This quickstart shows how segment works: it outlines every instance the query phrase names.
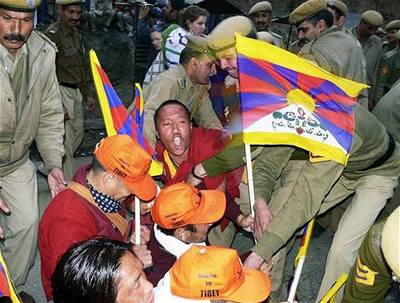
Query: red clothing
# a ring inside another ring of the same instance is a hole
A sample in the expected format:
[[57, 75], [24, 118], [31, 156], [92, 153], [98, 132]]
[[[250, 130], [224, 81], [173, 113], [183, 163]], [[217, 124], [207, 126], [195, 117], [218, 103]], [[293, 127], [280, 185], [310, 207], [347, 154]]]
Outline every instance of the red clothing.
[[[165, 185], [176, 184], [174, 183], [184, 182], [190, 173], [192, 168], [203, 161], [213, 156], [224, 148], [229, 141], [229, 139], [222, 131], [213, 129], [207, 129], [200, 127], [192, 127], [191, 140], [187, 160], [180, 164], [180, 165], [177, 169], [175, 177], [172, 179], [168, 166], [165, 161], [164, 156], [165, 146], [159, 141], [157, 142], [156, 147], [157, 156], [158, 160], [162, 162], [164, 167], [164, 173], [162, 177], [162, 180]], [[230, 172], [213, 177], [205, 177], [203, 182], [206, 189], [216, 189], [223, 181], [226, 177], [226, 192], [235, 197], [239, 197], [239, 192], [238, 187], [240, 183], [243, 172], [243, 166]]]
[[[50, 202], [43, 215], [39, 225], [39, 248], [41, 260], [41, 277], [47, 300], [52, 300], [51, 277], [55, 269], [58, 260], [72, 244], [82, 241], [97, 237], [104, 237], [115, 240], [121, 241], [125, 240], [119, 231], [100, 210], [79, 195], [71, 189], [66, 189], [60, 193]], [[79, 168], [74, 177], [74, 181], [79, 183], [87, 187], [86, 180], [86, 173], [91, 165], [84, 165]]]

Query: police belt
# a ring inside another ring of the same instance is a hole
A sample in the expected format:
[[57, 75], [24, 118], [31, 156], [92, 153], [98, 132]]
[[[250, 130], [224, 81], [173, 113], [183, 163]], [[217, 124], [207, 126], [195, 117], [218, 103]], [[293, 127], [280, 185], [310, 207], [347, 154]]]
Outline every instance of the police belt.
[[75, 89], [79, 88], [79, 83], [74, 83], [74, 84], [62, 82], [59, 82], [59, 85], [70, 88]]
[[364, 171], [372, 169], [378, 167], [386, 162], [392, 155], [395, 149], [395, 141], [393, 137], [390, 133], [387, 132], [389, 139], [388, 146], [384, 154], [376, 160], [370, 165], [368, 167], [361, 170], [359, 171]]

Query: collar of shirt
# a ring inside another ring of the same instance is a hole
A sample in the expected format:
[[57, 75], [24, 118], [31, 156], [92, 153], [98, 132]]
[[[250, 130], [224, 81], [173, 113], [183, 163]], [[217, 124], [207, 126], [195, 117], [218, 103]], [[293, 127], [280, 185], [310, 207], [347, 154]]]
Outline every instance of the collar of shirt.
[[10, 77], [13, 75], [15, 67], [17, 66], [17, 64], [22, 57], [27, 55], [28, 54], [26, 44], [25, 42], [21, 48], [17, 50], [16, 56], [15, 59], [12, 55], [4, 46], [0, 44], [0, 62], [4, 67], [4, 68], [10, 76]]

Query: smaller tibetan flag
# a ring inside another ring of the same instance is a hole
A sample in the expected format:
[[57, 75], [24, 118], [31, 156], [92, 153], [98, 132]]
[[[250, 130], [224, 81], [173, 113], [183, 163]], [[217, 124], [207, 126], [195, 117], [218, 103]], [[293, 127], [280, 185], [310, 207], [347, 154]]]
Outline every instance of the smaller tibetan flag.
[[10, 276], [8, 272], [7, 267], [0, 251], [0, 298], [3, 297], [8, 297], [10, 298], [12, 303], [19, 303], [21, 302], [18, 297], [15, 290]]
[[314, 157], [323, 157], [346, 165], [349, 157], [355, 125], [354, 116], [354, 108], [359, 92], [369, 86], [349, 80], [331, 74], [312, 63], [278, 47], [265, 42], [236, 35], [236, 46], [238, 57], [238, 62], [243, 132], [243, 141], [248, 144], [294, 145], [309, 151]]
[[138, 130], [137, 133], [137, 140], [143, 147], [145, 143], [143, 132], [144, 119], [143, 110], [144, 106], [143, 101], [142, 95], [143, 96], [141, 87], [139, 83], [135, 83], [135, 98], [134, 102], [135, 106], [134, 110], [132, 111], [132, 115], [134, 115], [135, 119], [136, 126]]
[[[139, 108], [135, 117], [129, 114], [113, 87], [107, 75], [101, 66], [94, 50], [90, 50], [89, 54], [93, 78], [104, 120], [108, 137], [109, 136], [120, 134], [127, 134], [139, 143], [146, 151], [150, 155], [155, 159], [155, 152], [149, 144], [143, 135], [143, 103], [140, 86], [137, 89], [138, 93], [135, 92], [135, 102], [138, 102]], [[153, 159], [149, 174], [153, 176], [161, 175], [162, 173], [161, 164], [154, 160]]]

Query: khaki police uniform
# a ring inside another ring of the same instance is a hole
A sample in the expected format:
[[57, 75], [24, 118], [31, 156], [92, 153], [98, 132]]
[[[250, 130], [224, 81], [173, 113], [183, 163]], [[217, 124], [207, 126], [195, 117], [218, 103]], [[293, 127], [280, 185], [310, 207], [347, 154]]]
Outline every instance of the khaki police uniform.
[[385, 86], [385, 92], [389, 91], [395, 82], [399, 80], [400, 78], [400, 48], [398, 47], [397, 47], [387, 52], [385, 56], [386, 57], [387, 67], [387, 72]]
[[45, 33], [56, 45], [58, 50], [56, 58], [56, 70], [64, 109], [70, 118], [65, 121], [65, 135], [64, 144], [65, 148], [64, 171], [67, 178], [71, 181], [76, 168], [75, 162], [73, 157], [75, 152], [81, 143], [84, 137], [84, 120], [82, 100], [88, 98], [88, 93], [87, 82], [84, 68], [86, 64], [84, 60], [84, 51], [81, 34], [77, 30], [64, 23], [60, 20], [51, 25], [46, 29]]
[[222, 129], [221, 123], [213, 110], [211, 102], [209, 98], [207, 85], [193, 84], [191, 80], [188, 76], [183, 66], [179, 64], [177, 67], [168, 70], [162, 73], [150, 82], [143, 90], [144, 104], [144, 132], [151, 145], [155, 146], [156, 141], [155, 128], [153, 117], [155, 112], [162, 103], [168, 100], [173, 99], [183, 103], [189, 110], [191, 116], [198, 125], [207, 128]]
[[[4, 240], [0, 242], [0, 247], [15, 285], [19, 288], [25, 283], [30, 269], [34, 263], [37, 246], [37, 236], [39, 215], [36, 170], [34, 165], [29, 159], [29, 148], [34, 140], [47, 170], [62, 167], [63, 145], [63, 112], [54, 63], [56, 50], [52, 43], [40, 33], [33, 31], [27, 41], [17, 52], [15, 59], [4, 46], [0, 44], [0, 190], [0, 196], [8, 206], [11, 212], [11, 216], [6, 216], [0, 211], [0, 222], [4, 232]], [[6, 1], [0, 0], [0, 6], [4, 7], [8, 4], [9, 9], [28, 10], [29, 6], [26, 1]], [[28, 2], [33, 5], [31, 12], [39, 1]]]

